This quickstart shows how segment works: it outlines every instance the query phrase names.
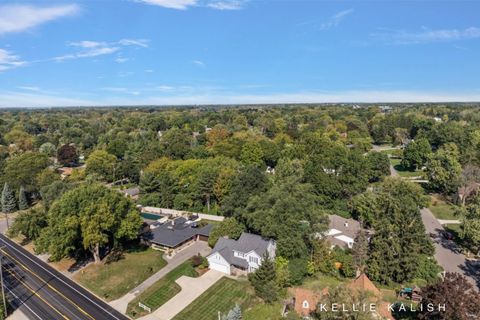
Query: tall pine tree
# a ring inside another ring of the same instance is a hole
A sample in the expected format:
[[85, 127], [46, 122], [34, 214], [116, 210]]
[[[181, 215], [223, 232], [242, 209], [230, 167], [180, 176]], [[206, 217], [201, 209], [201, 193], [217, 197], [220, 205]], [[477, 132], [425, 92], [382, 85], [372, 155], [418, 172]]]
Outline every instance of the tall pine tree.
[[16, 200], [15, 195], [13, 191], [9, 186], [7, 182], [6, 184], [5, 182], [1, 197], [1, 208], [5, 215], [7, 225], [7, 229], [9, 228], [8, 213], [12, 213], [12, 212], [16, 211]]
[[258, 297], [262, 298], [265, 302], [270, 303], [276, 301], [278, 297], [278, 289], [276, 283], [276, 276], [275, 265], [273, 261], [269, 258], [268, 253], [263, 259], [261, 266], [253, 273], [249, 274], [249, 279]]
[[21, 186], [19, 192], [19, 200], [18, 205], [20, 210], [24, 210], [28, 209], [29, 206], [26, 194], [26, 192], [23, 186]]
[[8, 184], [9, 183], [5, 183], [4, 186], [2, 193], [1, 199], [1, 203], [2, 211], [5, 213], [11, 213], [16, 211], [17, 205], [15, 195], [13, 191]]

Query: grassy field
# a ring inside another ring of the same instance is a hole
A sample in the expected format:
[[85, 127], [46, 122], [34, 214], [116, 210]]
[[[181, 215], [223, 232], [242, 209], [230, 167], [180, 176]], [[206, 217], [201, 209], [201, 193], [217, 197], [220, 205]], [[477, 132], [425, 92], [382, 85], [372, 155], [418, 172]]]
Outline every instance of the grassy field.
[[162, 257], [163, 253], [158, 251], [147, 248], [137, 248], [128, 250], [124, 254], [122, 259], [114, 262], [98, 264], [99, 265], [92, 264], [87, 267], [75, 275], [74, 279], [101, 297], [109, 301], [119, 298], [134, 288], [166, 265], [166, 261]]
[[183, 276], [196, 277], [199, 275], [192, 266], [190, 260], [188, 260], [170, 272], [161, 279], [155, 283], [131, 302], [128, 304], [127, 314], [133, 317], [138, 317], [146, 314], [146, 311], [138, 307], [138, 303], [140, 302], [154, 310], [160, 307], [178, 293], [182, 288], [174, 281]]
[[[217, 319], [219, 310], [223, 314], [228, 312], [230, 310], [238, 303], [242, 308], [242, 312], [245, 308], [245, 306], [249, 305], [254, 297], [254, 294], [248, 282], [246, 281], [236, 281], [229, 278], [223, 277], [181, 312], [172, 319], [177, 320], [188, 320], [192, 319], [201, 320], [208, 320]], [[248, 318], [251, 319], [260, 319], [258, 318]]]
[[394, 158], [390, 158], [390, 161], [395, 170], [396, 170], [401, 177], [411, 177], [424, 176], [424, 172], [420, 170], [412, 171], [406, 168], [401, 165], [401, 159]]
[[325, 288], [328, 287], [333, 288], [345, 282], [342, 280], [332, 276], [322, 275], [318, 275], [320, 276], [310, 278], [305, 280], [303, 285], [301, 286], [304, 288], [309, 289], [315, 291], [320, 291]]
[[429, 208], [437, 219], [448, 220], [456, 220], [460, 218], [456, 216], [455, 217], [454, 212], [455, 206], [435, 196], [432, 196], [431, 203]]

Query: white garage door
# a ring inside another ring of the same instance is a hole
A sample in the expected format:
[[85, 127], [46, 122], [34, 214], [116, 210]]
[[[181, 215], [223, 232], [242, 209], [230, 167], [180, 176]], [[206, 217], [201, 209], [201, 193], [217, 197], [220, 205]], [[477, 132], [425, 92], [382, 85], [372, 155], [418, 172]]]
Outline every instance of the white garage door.
[[230, 274], [230, 267], [229, 265], [225, 265], [214, 262], [213, 261], [209, 261], [209, 268], [213, 270], [219, 271], [228, 274]]

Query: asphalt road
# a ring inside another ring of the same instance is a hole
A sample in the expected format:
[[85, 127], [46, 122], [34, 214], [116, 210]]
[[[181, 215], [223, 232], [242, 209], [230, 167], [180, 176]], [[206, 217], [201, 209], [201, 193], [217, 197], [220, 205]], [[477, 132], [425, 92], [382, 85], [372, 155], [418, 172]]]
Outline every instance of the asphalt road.
[[84, 320], [102, 319], [123, 320], [128, 318], [75, 283], [4, 236], [0, 234], [0, 254], [3, 264], [3, 274], [6, 294], [12, 306], [21, 310], [29, 319], [62, 320]]
[[446, 272], [456, 272], [465, 276], [469, 282], [473, 284], [475, 288], [479, 289], [480, 277], [480, 267], [478, 262], [468, 260], [453, 240], [448, 240], [442, 235], [445, 231], [443, 227], [428, 208], [423, 208], [421, 211], [422, 220], [425, 226], [426, 231], [431, 237], [435, 247], [435, 258], [440, 265], [441, 265]]

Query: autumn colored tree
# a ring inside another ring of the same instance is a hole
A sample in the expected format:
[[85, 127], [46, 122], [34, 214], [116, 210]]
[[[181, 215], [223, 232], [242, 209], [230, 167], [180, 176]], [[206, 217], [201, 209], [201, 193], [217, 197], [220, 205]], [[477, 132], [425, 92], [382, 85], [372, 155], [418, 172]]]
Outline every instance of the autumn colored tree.
[[[421, 309], [418, 314], [418, 319], [427, 320], [471, 320], [480, 318], [480, 296], [471, 283], [469, 283], [465, 277], [457, 273], [449, 273], [445, 273], [445, 277], [435, 283], [422, 288], [422, 299], [421, 304], [422, 308], [418, 307], [417, 310]], [[428, 307], [433, 305], [433, 309]]]

